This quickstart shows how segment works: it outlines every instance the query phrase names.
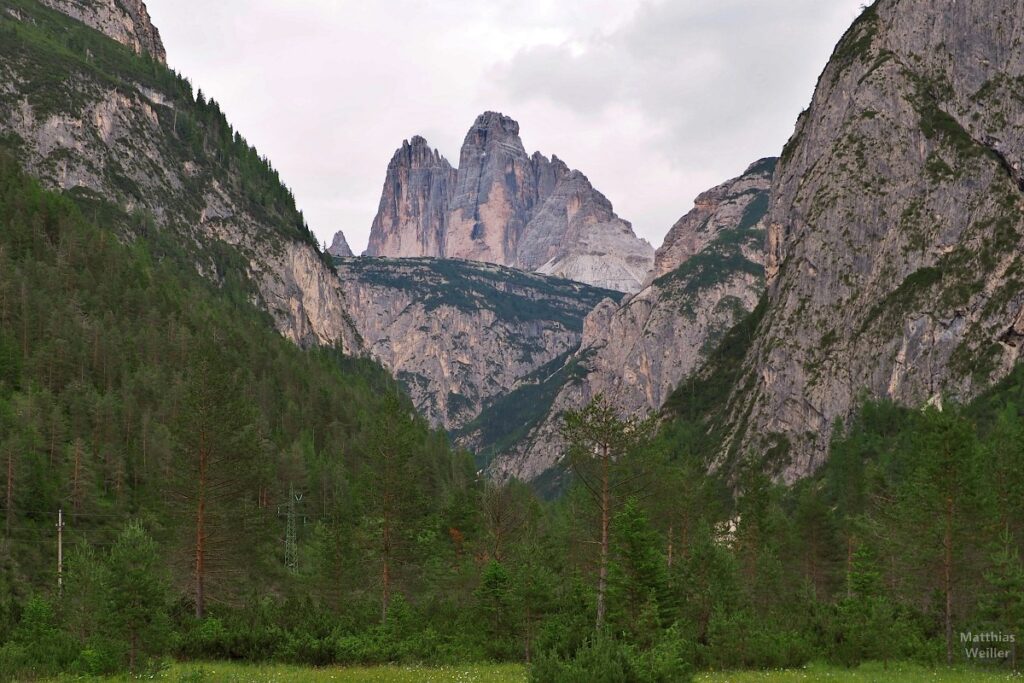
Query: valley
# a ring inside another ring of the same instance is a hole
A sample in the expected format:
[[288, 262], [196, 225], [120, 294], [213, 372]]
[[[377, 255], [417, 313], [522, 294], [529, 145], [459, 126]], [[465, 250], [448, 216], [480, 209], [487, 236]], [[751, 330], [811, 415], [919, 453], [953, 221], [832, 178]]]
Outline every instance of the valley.
[[556, 156], [526, 151], [516, 119], [494, 110], [476, 116], [453, 165], [420, 134], [401, 142], [385, 170], [365, 254], [343, 230], [321, 245], [286, 178], [230, 122], [217, 100], [171, 68], [175, 58], [142, 0], [0, 0], [0, 604], [0, 680], [61, 680], [132, 675], [185, 680], [346, 680], [716, 681], [721, 680], [998, 680], [1019, 675], [1017, 647], [982, 660], [961, 645], [967, 632], [1011, 644], [1024, 637], [1024, 197], [1024, 7], [1008, 0], [880, 0], [864, 7], [833, 51], [787, 144], [690, 199], [678, 197], [678, 218], [655, 249], [581, 171]]

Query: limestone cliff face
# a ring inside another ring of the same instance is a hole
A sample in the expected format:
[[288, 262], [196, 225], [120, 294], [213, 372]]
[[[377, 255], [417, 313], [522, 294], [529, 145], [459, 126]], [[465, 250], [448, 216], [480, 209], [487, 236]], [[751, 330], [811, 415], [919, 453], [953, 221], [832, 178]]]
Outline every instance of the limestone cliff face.
[[528, 224], [517, 255], [518, 267], [589, 283], [596, 286], [633, 293], [645, 279], [651, 267], [652, 249], [648, 243], [635, 237], [630, 224], [616, 216], [608, 199], [592, 187], [588, 179], [578, 171], [572, 171], [562, 176]]
[[542, 156], [532, 161], [527, 154], [519, 137], [519, 124], [510, 118], [494, 112], [487, 112], [478, 118], [467, 134], [461, 151], [455, 192], [449, 209], [443, 256], [514, 266], [516, 251], [533, 209], [538, 200], [538, 175], [548, 163]]
[[327, 250], [327, 254], [333, 257], [340, 258], [346, 258], [354, 256], [354, 255], [342, 231], [338, 231], [334, 236], [331, 246]]
[[567, 167], [558, 157], [548, 158], [539, 153], [528, 155], [519, 136], [519, 124], [510, 118], [492, 111], [479, 116], [464, 140], [457, 172], [421, 138], [415, 138], [398, 150], [389, 167], [378, 214], [373, 223], [367, 255], [392, 257], [433, 256], [481, 261], [541, 272], [619, 291], [638, 292], [653, 263], [653, 248], [635, 236], [629, 223], [616, 216], [609, 201], [593, 188], [586, 176]]
[[[340, 281], [318, 252], [313, 238], [297, 223], [301, 217], [292, 209], [271, 210], [251, 199], [236, 167], [203, 144], [184, 144], [180, 126], [186, 120], [195, 128], [200, 115], [213, 121], [198, 140], [216, 136], [216, 112], [201, 109], [174, 75], [165, 71], [154, 77], [151, 65], [137, 63], [137, 82], [126, 76], [117, 86], [100, 70], [101, 58], [61, 61], [63, 54], [50, 54], [35, 46], [9, 54], [10, 43], [0, 54], [0, 137], [13, 142], [25, 167], [47, 186], [64, 190], [88, 200], [101, 199], [115, 203], [138, 216], [139, 225], [121, 226], [127, 240], [139, 231], [167, 231], [194, 260], [197, 270], [216, 282], [241, 277], [252, 283], [252, 301], [269, 312], [282, 334], [300, 344], [340, 345], [352, 353], [359, 349], [358, 336], [348, 317]], [[117, 5], [97, 1], [60, 3], [71, 17], [79, 10], [113, 18], [115, 9], [144, 11], [144, 4], [118, 0]], [[40, 69], [61, 70], [59, 99], [49, 92], [24, 87]], [[39, 22], [30, 14], [44, 9], [24, 10], [20, 17], [0, 12], [0, 22]], [[270, 188], [280, 181], [268, 170], [264, 179]]]
[[726, 456], [758, 455], [775, 444], [790, 457], [780, 465], [780, 477], [789, 480], [808, 474], [823, 462], [834, 423], [851, 415], [857, 396], [887, 397], [914, 407], [943, 397], [966, 400], [1003, 375], [1020, 357], [1024, 328], [1024, 200], [1021, 169], [1024, 148], [1024, 54], [1019, 45], [1024, 26], [1024, 5], [1014, 0], [961, 0], [936, 6], [931, 0], [881, 0], [866, 10], [842, 40], [820, 79], [810, 109], [801, 116], [775, 177], [768, 226], [767, 271], [770, 283], [766, 313], [746, 362], [746, 378], [754, 390], [735, 394], [732, 404], [733, 435]]
[[[680, 381], [700, 366], [722, 336], [755, 307], [764, 289], [763, 262], [764, 222], [775, 159], [765, 159], [753, 165], [743, 175], [699, 196], [695, 208], [676, 224], [659, 253], [661, 266], [668, 271], [621, 305], [607, 299], [587, 316], [580, 349], [566, 361], [554, 387], [546, 393], [554, 397], [524, 439], [497, 454], [488, 470], [498, 479], [534, 480], [556, 465], [565, 449], [560, 433], [563, 412], [580, 408], [598, 394], [603, 394], [624, 415], [645, 415], [659, 409]], [[487, 415], [460, 435], [462, 442], [487, 452], [492, 443], [502, 441], [487, 433]], [[547, 377], [537, 379], [539, 384], [551, 380]]]
[[514, 389], [528, 374], [579, 347], [584, 317], [599, 301], [615, 293], [564, 280], [559, 280], [492, 265], [464, 261], [429, 259], [382, 259], [366, 257], [340, 260], [338, 266], [352, 316], [370, 354], [402, 381], [420, 412], [435, 425], [455, 429], [477, 415], [485, 405]]
[[670, 230], [656, 254], [654, 266], [649, 278], [652, 281], [673, 271], [688, 259], [705, 248], [710, 241], [723, 229], [735, 228], [740, 225], [753, 199], [757, 199], [759, 212], [763, 214], [767, 210], [768, 200], [767, 185], [770, 181], [778, 159], [770, 158], [755, 162], [743, 175], [704, 192], [696, 198], [694, 209], [681, 218]]
[[161, 63], [166, 63], [166, 53], [158, 29], [153, 25], [145, 3], [141, 0], [39, 0], [45, 5], [63, 13], [105, 34], [114, 40], [130, 48], [138, 54], [148, 54]]
[[378, 211], [372, 226], [367, 255], [383, 255], [393, 257], [441, 256], [444, 252], [445, 224], [447, 212], [456, 183], [456, 173], [447, 160], [429, 146], [424, 138], [417, 136], [410, 141], [405, 141], [390, 162]]

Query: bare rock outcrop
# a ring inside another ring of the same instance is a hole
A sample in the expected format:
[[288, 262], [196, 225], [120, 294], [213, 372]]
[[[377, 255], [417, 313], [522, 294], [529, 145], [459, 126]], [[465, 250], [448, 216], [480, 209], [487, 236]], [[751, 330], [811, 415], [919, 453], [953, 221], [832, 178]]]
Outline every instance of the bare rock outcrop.
[[405, 257], [438, 257], [443, 255], [447, 214], [456, 183], [456, 171], [438, 151], [431, 149], [424, 137], [415, 136], [396, 151], [389, 165], [378, 212], [373, 223], [366, 254], [372, 256]]
[[[659, 253], [664, 268], [670, 258], [677, 260], [673, 267], [638, 293], [619, 304], [607, 299], [587, 315], [580, 349], [567, 359], [558, 373], [536, 379], [538, 384], [557, 382], [545, 392], [524, 385], [523, 396], [547, 395], [553, 397], [526, 435], [509, 449], [494, 453], [488, 471], [497, 479], [535, 480], [558, 464], [565, 448], [559, 432], [564, 412], [580, 408], [597, 394], [602, 394], [624, 415], [646, 415], [659, 409], [682, 379], [701, 366], [715, 345], [737, 322], [754, 309], [764, 290], [763, 260], [764, 222], [775, 159], [765, 159], [753, 165], [741, 176], [697, 197], [695, 208], [676, 224]], [[460, 434], [462, 442], [486, 453], [497, 439], [486, 431], [487, 415]]]
[[615, 293], [568, 281], [477, 262], [421, 258], [389, 259], [366, 257], [339, 261], [338, 266], [352, 316], [369, 353], [403, 382], [419, 411], [435, 425], [455, 430], [474, 418], [485, 406], [516, 388], [530, 373], [579, 347], [585, 316], [598, 302]]
[[742, 387], [730, 401], [732, 432], [721, 461], [773, 452], [786, 454], [777, 464], [780, 478], [789, 481], [811, 473], [824, 462], [834, 425], [851, 417], [860, 396], [891, 399], [913, 407], [944, 398], [965, 401], [1004, 376], [1022, 355], [1016, 323], [1024, 312], [1024, 196], [1020, 177], [1024, 152], [1024, 57], [1019, 40], [1024, 31], [1024, 4], [1011, 0], [961, 0], [938, 7], [930, 0], [880, 0], [866, 9], [840, 42], [819, 81], [810, 108], [800, 118], [776, 172], [768, 221], [767, 262], [769, 289], [766, 312], [747, 357]]
[[465, 138], [457, 171], [419, 136], [402, 145], [389, 166], [378, 213], [372, 227], [368, 255], [392, 257], [430, 256], [481, 261], [530, 270], [626, 292], [638, 292], [653, 263], [653, 248], [634, 234], [629, 223], [616, 216], [608, 199], [594, 189], [584, 174], [569, 169], [560, 159], [536, 153], [528, 155], [519, 136], [519, 123], [499, 113], [488, 112], [478, 117]]
[[343, 232], [339, 231], [334, 235], [331, 246], [327, 248], [327, 253], [333, 257], [338, 258], [346, 258], [353, 257], [354, 255]]

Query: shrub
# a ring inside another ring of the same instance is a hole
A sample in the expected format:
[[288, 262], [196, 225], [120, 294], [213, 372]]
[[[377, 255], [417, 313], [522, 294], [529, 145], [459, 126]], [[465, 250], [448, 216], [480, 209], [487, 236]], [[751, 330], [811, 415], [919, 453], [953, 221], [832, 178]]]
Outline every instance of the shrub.
[[651, 650], [639, 651], [625, 643], [606, 635], [598, 635], [587, 641], [572, 658], [562, 659], [554, 652], [549, 652], [536, 660], [530, 670], [530, 680], [534, 683], [684, 683], [692, 678], [692, 667], [688, 660], [691, 649], [679, 635], [677, 629], [673, 628], [666, 631], [664, 636]]

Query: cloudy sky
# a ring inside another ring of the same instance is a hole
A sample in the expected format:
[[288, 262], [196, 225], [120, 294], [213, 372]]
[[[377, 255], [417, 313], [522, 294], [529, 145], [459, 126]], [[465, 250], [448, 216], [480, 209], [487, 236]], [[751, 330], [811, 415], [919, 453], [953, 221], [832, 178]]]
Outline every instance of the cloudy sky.
[[148, 0], [149, 9], [165, 40], [170, 65], [219, 102], [236, 128], [273, 161], [293, 190], [313, 230], [325, 241], [342, 228], [356, 252], [364, 250], [388, 161], [402, 140], [420, 133], [455, 165], [463, 137], [476, 116], [486, 110], [501, 111], [519, 121], [526, 150], [555, 154], [584, 173], [614, 203], [617, 213], [656, 246], [698, 193], [739, 173], [753, 160], [778, 153], [792, 131], [797, 114], [809, 103], [816, 79], [840, 36], [858, 13], [864, 0], [231, 0]]

